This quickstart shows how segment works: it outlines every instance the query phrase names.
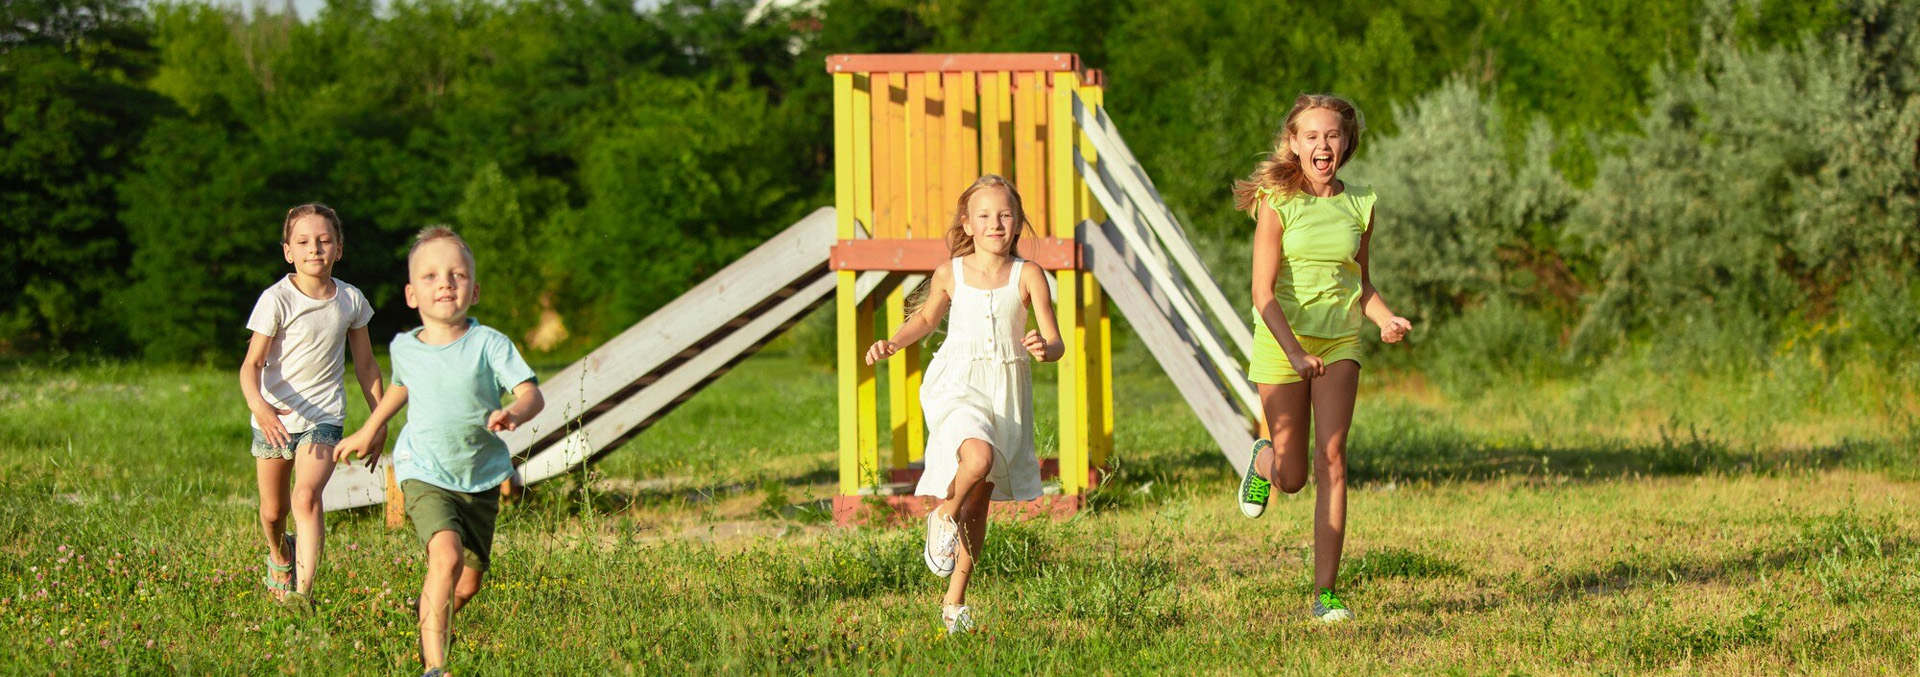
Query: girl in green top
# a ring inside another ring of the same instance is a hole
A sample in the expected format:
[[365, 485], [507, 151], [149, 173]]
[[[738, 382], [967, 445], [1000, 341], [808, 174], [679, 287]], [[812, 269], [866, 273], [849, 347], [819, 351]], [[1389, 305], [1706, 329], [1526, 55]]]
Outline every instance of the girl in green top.
[[1249, 212], [1256, 220], [1252, 262], [1252, 298], [1256, 339], [1248, 376], [1257, 384], [1272, 441], [1258, 440], [1238, 494], [1242, 510], [1249, 518], [1263, 514], [1273, 482], [1285, 493], [1296, 493], [1307, 483], [1309, 424], [1314, 434], [1313, 470], [1317, 486], [1314, 525], [1314, 575], [1317, 594], [1311, 605], [1314, 618], [1328, 622], [1345, 621], [1354, 615], [1334, 594], [1346, 523], [1345, 450], [1358, 384], [1362, 316], [1379, 326], [1383, 342], [1396, 343], [1411, 329], [1410, 321], [1395, 315], [1369, 281], [1368, 256], [1375, 196], [1369, 188], [1347, 185], [1335, 177], [1356, 151], [1364, 122], [1352, 103], [1330, 95], [1300, 95], [1289, 112], [1270, 156], [1234, 187], [1235, 207]]

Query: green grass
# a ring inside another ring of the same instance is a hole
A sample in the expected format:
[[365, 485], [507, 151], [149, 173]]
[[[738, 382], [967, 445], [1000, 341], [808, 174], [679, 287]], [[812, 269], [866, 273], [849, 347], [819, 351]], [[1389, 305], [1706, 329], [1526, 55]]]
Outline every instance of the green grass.
[[[1818, 401], [1752, 415], [1727, 402], [1778, 401], [1762, 384], [1676, 378], [1659, 392], [1639, 392], [1625, 376], [1508, 384], [1463, 400], [1411, 374], [1367, 374], [1350, 451], [1353, 486], [1343, 594], [1360, 619], [1334, 628], [1308, 622], [1311, 492], [1277, 499], [1264, 520], [1244, 521], [1230, 501], [1234, 478], [1168, 383], [1135, 345], [1121, 350], [1116, 468], [1089, 511], [1067, 522], [996, 522], [973, 596], [982, 632], [949, 640], [935, 629], [942, 581], [923, 571], [914, 530], [836, 529], [819, 506], [834, 491], [833, 373], [797, 346], [775, 344], [597, 465], [543, 485], [503, 513], [489, 587], [457, 621], [453, 668], [464, 674], [612, 672], [1147, 673], [1567, 673], [1863, 671], [1902, 674], [1920, 667], [1920, 518], [1915, 517], [1913, 391], [1885, 396], [1904, 405], [1861, 412], [1838, 426]], [[424, 561], [410, 531], [387, 531], [378, 509], [333, 513], [316, 614], [290, 617], [263, 595], [245, 417], [230, 368], [15, 364], [0, 368], [0, 641], [6, 673], [130, 672], [388, 674], [417, 669], [410, 611]], [[1038, 368], [1042, 439], [1053, 431], [1051, 367]]]

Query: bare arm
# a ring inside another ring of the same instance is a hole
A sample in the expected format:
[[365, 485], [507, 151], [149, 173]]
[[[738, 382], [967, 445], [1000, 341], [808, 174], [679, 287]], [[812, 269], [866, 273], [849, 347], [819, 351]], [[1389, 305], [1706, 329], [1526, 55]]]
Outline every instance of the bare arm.
[[1027, 332], [1023, 340], [1024, 347], [1040, 362], [1052, 362], [1061, 359], [1064, 353], [1064, 343], [1058, 328], [1047, 278], [1048, 272], [1036, 265], [1023, 266], [1021, 286], [1033, 311], [1038, 330]]
[[950, 308], [953, 276], [950, 262], [943, 264], [933, 272], [930, 279], [928, 295], [917, 312], [907, 318], [889, 339], [877, 341], [868, 349], [865, 362], [870, 365], [878, 361], [886, 359], [898, 351], [902, 345], [909, 345], [922, 339], [934, 330]]
[[1395, 343], [1402, 339], [1411, 328], [1411, 322], [1396, 315], [1387, 304], [1371, 282], [1369, 259], [1370, 241], [1373, 231], [1371, 217], [1369, 215], [1369, 226], [1362, 235], [1360, 248], [1355, 258], [1360, 268], [1362, 281], [1361, 290], [1361, 303], [1365, 316], [1380, 328], [1382, 340], [1388, 343]]
[[1279, 215], [1269, 204], [1263, 202], [1258, 205], [1252, 262], [1251, 298], [1259, 316], [1291, 362], [1299, 362], [1298, 357], [1308, 355], [1291, 330], [1290, 325], [1275, 297], [1274, 292], [1283, 255], [1283, 236], [1284, 228]]
[[255, 332], [249, 342], [249, 347], [238, 374], [240, 386], [248, 408], [267, 442], [278, 447], [286, 447], [290, 440], [288, 434], [278, 416], [291, 413], [291, 409], [278, 409], [266, 401], [261, 391], [261, 372], [266, 366], [266, 360], [276, 337]]
[[384, 391], [383, 379], [371, 348], [368, 330], [364, 327], [349, 330], [348, 336], [349, 346], [354, 364], [356, 378], [362, 389], [370, 411], [377, 408]]
[[395, 385], [384, 392], [379, 403], [361, 428], [345, 438], [335, 448], [335, 461], [343, 461], [350, 456], [364, 458], [371, 452], [375, 463], [381, 450], [373, 444], [377, 436], [384, 441], [387, 425], [391, 420], [407, 403], [407, 388], [403, 385]]
[[516, 399], [512, 405], [489, 414], [487, 425], [488, 429], [495, 432], [514, 430], [521, 424], [531, 419], [544, 409], [544, 397], [534, 381], [528, 380], [517, 385], [513, 390]]

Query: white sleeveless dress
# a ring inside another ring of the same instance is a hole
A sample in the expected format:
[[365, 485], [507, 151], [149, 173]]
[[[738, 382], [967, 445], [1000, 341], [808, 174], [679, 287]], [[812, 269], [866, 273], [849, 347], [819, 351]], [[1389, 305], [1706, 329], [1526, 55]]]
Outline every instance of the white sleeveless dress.
[[960, 258], [951, 260], [954, 288], [947, 320], [947, 337], [931, 361], [922, 383], [921, 398], [929, 435], [924, 458], [924, 469], [915, 494], [946, 498], [957, 469], [959, 447], [966, 439], [981, 439], [991, 444], [995, 459], [984, 481], [993, 483], [992, 500], [1033, 500], [1042, 494], [1039, 466], [1034, 450], [1030, 356], [1021, 343], [1028, 314], [1018, 286], [1025, 260], [1015, 259], [1007, 284], [992, 290], [969, 287]]

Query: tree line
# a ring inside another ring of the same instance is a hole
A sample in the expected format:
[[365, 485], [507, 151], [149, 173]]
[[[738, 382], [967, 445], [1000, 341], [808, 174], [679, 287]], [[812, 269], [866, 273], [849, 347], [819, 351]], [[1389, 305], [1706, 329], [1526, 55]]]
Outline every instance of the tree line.
[[520, 338], [545, 325], [542, 348], [576, 352], [606, 339], [832, 196], [831, 97], [823, 57], [840, 52], [1074, 51], [1109, 74], [1108, 108], [1229, 291], [1244, 298], [1247, 216], [1231, 212], [1228, 188], [1267, 148], [1286, 106], [1299, 91], [1336, 91], [1361, 105], [1369, 127], [1350, 177], [1381, 191], [1379, 282], [1426, 330], [1415, 335], [1500, 369], [1533, 363], [1570, 370], [1638, 344], [1731, 359], [1759, 359], [1793, 345], [1908, 359], [1919, 322], [1920, 208], [1919, 3], [1886, 0], [1613, 2], [1605, 0], [1390, 0], [1357, 7], [1293, 1], [985, 0], [828, 0], [757, 12], [749, 0], [675, 0], [645, 9], [606, 0], [332, 0], [314, 17], [193, 2], [136, 4], [129, 0], [13, 0], [0, 14], [0, 356], [91, 354], [191, 362], [237, 355], [251, 299], [284, 269], [276, 242], [285, 208], [317, 199], [342, 211], [347, 255], [336, 274], [364, 289], [377, 307], [376, 336], [411, 323], [400, 297], [406, 239], [422, 225], [450, 223], [473, 243], [485, 292], [476, 315]]

